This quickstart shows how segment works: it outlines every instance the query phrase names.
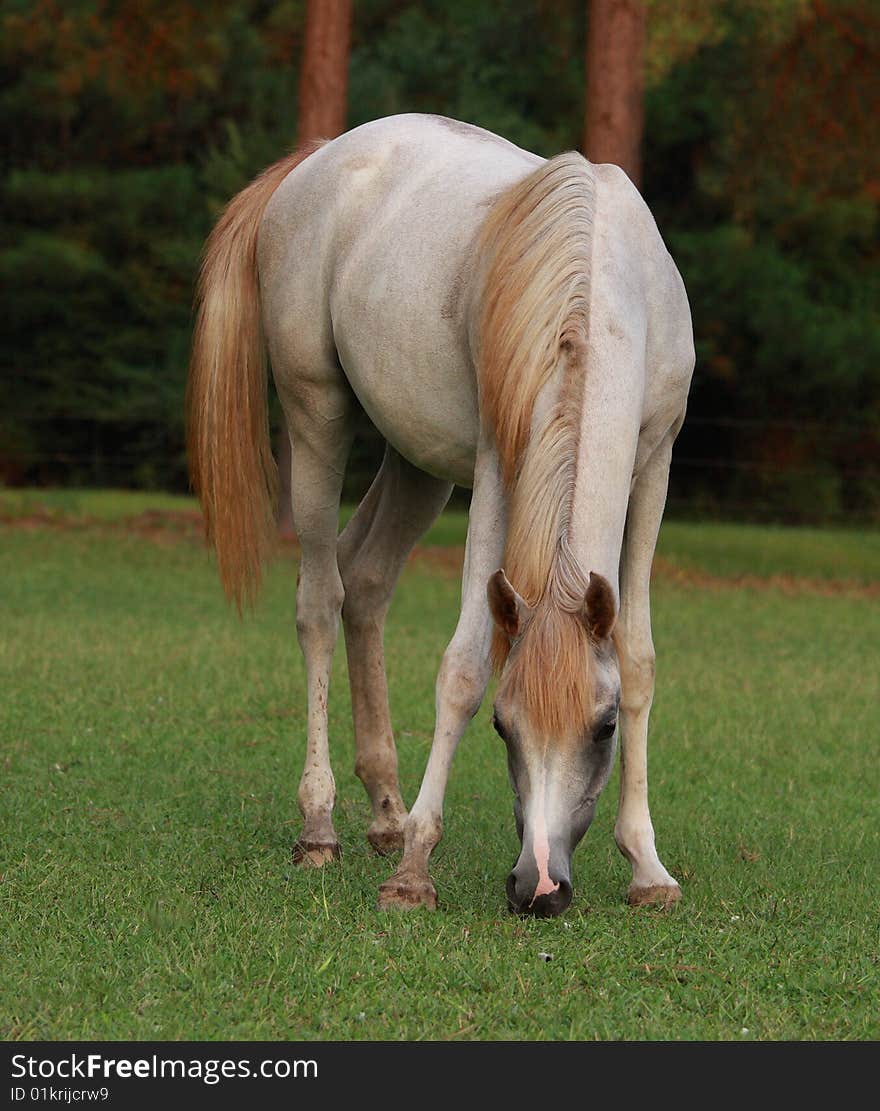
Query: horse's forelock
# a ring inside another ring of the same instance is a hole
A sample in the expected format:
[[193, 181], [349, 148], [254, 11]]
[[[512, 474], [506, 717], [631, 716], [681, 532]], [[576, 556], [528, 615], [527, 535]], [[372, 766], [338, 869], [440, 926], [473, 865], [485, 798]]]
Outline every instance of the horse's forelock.
[[547, 598], [535, 611], [523, 636], [509, 659], [504, 681], [507, 690], [539, 737], [558, 742], [581, 734], [592, 714], [594, 696], [591, 665], [593, 646], [583, 613], [563, 608]]

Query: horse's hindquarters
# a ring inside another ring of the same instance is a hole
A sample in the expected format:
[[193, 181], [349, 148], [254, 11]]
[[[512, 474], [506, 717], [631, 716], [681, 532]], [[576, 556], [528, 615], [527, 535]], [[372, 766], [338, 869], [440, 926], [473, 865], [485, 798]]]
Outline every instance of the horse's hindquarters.
[[479, 221], [475, 210], [446, 227], [424, 227], [418, 209], [404, 204], [403, 210], [390, 204], [370, 227], [364, 227], [358, 249], [341, 259], [329, 301], [335, 347], [347, 378], [367, 414], [385, 438], [405, 459], [431, 474], [467, 487], [472, 484], [479, 428], [476, 376], [467, 337], [469, 266], [466, 247]]
[[317, 376], [338, 376], [340, 366], [365, 411], [385, 438], [404, 458], [432, 475], [467, 486], [472, 484], [479, 425], [476, 380], [468, 334], [476, 234], [495, 195], [542, 160], [480, 129], [431, 118], [403, 116], [356, 128], [311, 156], [278, 189], [264, 216], [259, 259], [265, 324], [279, 391], [295, 401], [300, 384], [306, 389]]

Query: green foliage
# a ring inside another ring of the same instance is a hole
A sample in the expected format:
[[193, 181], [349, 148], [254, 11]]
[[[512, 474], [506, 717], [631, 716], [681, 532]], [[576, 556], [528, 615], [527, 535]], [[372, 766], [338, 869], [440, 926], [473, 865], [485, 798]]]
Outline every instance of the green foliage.
[[583, 4], [568, 3], [549, 6], [536, 0], [511, 5], [465, 0], [439, 0], [418, 4], [393, 4], [385, 0], [372, 0], [357, 6], [360, 32], [351, 59], [350, 122], [353, 126], [367, 120], [404, 111], [434, 112], [480, 124], [524, 147], [548, 156], [579, 145], [582, 128], [580, 109], [583, 101]]
[[772, 6], [715, 1], [716, 33], [648, 92], [647, 194], [688, 287], [695, 324], [699, 365], [689, 405], [691, 414], [723, 417], [721, 431], [709, 423], [686, 426], [677, 451], [691, 457], [709, 456], [743, 463], [726, 476], [693, 470], [678, 486], [682, 494], [700, 495], [702, 507], [730, 499], [762, 507], [772, 515], [823, 520], [852, 515], [880, 519], [876, 490], [880, 449], [880, 271], [877, 260], [879, 158], [869, 138], [880, 54], [880, 16], [868, 4], [826, 4], [786, 0]]
[[[184, 489], [182, 401], [191, 327], [190, 306], [199, 250], [226, 199], [294, 142], [305, 3], [220, 0], [209, 6], [160, 0], [0, 0], [0, 117], [8, 147], [0, 189], [0, 275], [6, 298], [7, 339], [0, 357], [0, 477], [8, 482], [127, 483]], [[880, 14], [866, 1], [650, 0], [644, 192], [685, 278], [692, 304], [699, 358], [687, 423], [678, 447], [672, 493], [693, 511], [761, 513], [788, 518], [880, 517], [880, 268], [877, 255], [880, 166], [872, 109], [880, 95]], [[471, 120], [544, 155], [579, 145], [582, 131], [585, 3], [532, 0], [509, 6], [489, 0], [357, 0], [350, 68], [349, 125], [399, 111], [429, 111]], [[376, 434], [367, 427], [355, 454], [352, 491], [362, 487], [377, 457]]]

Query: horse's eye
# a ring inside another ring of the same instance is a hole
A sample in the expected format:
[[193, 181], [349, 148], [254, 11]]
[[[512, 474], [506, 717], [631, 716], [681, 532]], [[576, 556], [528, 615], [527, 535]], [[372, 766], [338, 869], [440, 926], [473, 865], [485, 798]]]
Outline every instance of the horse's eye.
[[604, 722], [599, 726], [594, 735], [595, 741], [600, 742], [608, 741], [613, 737], [617, 724], [616, 717]]
[[503, 741], [508, 741], [509, 737], [507, 732], [501, 723], [496, 714], [493, 714], [492, 723], [493, 727]]

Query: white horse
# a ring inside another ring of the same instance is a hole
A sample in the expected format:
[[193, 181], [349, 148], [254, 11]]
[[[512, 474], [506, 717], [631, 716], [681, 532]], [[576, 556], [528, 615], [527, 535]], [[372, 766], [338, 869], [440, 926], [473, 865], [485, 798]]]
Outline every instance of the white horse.
[[[298, 798], [304, 821], [294, 857], [320, 866], [338, 854], [327, 724], [328, 683], [340, 616], [345, 627], [359, 775], [373, 804], [369, 841], [380, 853], [404, 846], [398, 870], [380, 889], [380, 906], [437, 906], [427, 862], [442, 833], [442, 804], [454, 751], [484, 696], [494, 664], [500, 672], [493, 724], [506, 743], [521, 853], [507, 883], [508, 904], [519, 913], [558, 914], [571, 902], [570, 860], [611, 771], [619, 725], [623, 767], [614, 839], [632, 866], [629, 902], [672, 902], [681, 891], [658, 857], [647, 797], [646, 742], [655, 671], [649, 609], [649, 574], [665, 501], [672, 443], [683, 421], [694, 359], [690, 313], [682, 280], [640, 195], [622, 171], [569, 152], [545, 161], [480, 128], [440, 117], [411, 114], [382, 119], [277, 162], [232, 200], [209, 239], [203, 260], [189, 389], [190, 463], [227, 593], [239, 603], [252, 596], [273, 534], [274, 470], [267, 429], [265, 346], [290, 432], [293, 516], [302, 551], [296, 624], [309, 684], [307, 753]], [[382, 627], [406, 555], [444, 507], [454, 484], [472, 488], [460, 617], [437, 678], [435, 734], [421, 789], [409, 816], [401, 799], [384, 669]], [[337, 536], [340, 495], [358, 402], [388, 443], [381, 470], [348, 526]]]

